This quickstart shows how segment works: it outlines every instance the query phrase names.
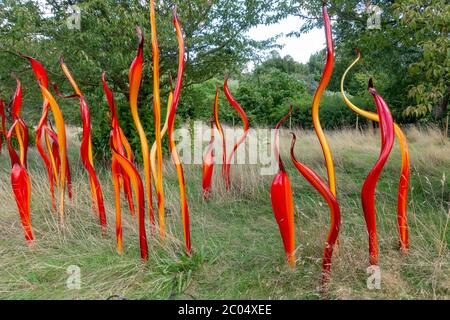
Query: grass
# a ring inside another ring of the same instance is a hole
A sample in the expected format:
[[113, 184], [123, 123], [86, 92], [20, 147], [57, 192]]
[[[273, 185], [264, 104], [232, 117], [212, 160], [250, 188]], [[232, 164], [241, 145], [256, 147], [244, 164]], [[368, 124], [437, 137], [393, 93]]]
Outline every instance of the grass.
[[[103, 188], [109, 226], [107, 237], [102, 239], [97, 219], [91, 211], [87, 179], [78, 156], [76, 142], [72, 137], [70, 159], [73, 172], [74, 188], [74, 202], [67, 202], [65, 226], [59, 225], [51, 207], [47, 181], [42, 162], [34, 149], [30, 150], [29, 165], [32, 182], [32, 219], [36, 241], [30, 248], [26, 245], [9, 182], [9, 160], [4, 148], [0, 161], [0, 299], [104, 299], [116, 295], [132, 299], [430, 299], [450, 299], [449, 257], [450, 146], [436, 131], [411, 129], [407, 132], [411, 153], [411, 184], [409, 204], [409, 219], [411, 246], [409, 254], [404, 256], [399, 253], [396, 224], [396, 192], [399, 170], [399, 154], [397, 145], [379, 181], [376, 195], [377, 217], [380, 252], [381, 290], [368, 290], [366, 286], [368, 259], [367, 235], [359, 195], [363, 180], [374, 163], [379, 151], [379, 136], [347, 130], [327, 133], [334, 155], [342, 214], [342, 227], [339, 250], [334, 256], [329, 294], [325, 298], [318, 291], [321, 267], [321, 258], [329, 221], [327, 206], [290, 163], [287, 154], [291, 142], [287, 131], [283, 132], [282, 141], [283, 156], [293, 186], [297, 240], [297, 267], [295, 271], [288, 271], [277, 226], [273, 215], [268, 191], [273, 176], [260, 176], [258, 166], [232, 166], [232, 190], [226, 194], [220, 175], [221, 167], [216, 164], [213, 191], [210, 201], [206, 203], [201, 199], [201, 166], [185, 166], [194, 253], [192, 259], [184, 256], [179, 208], [178, 186], [174, 169], [169, 160], [164, 164], [168, 238], [162, 243], [156, 238], [149, 237], [150, 255], [148, 263], [143, 263], [139, 257], [137, 226], [124, 206], [124, 255], [118, 256], [115, 251], [113, 189], [108, 167], [97, 168]], [[321, 151], [316, 138], [311, 132], [299, 131], [296, 152], [298, 158], [325, 176]], [[67, 269], [72, 264], [81, 268], [81, 290], [70, 290], [66, 287]]]

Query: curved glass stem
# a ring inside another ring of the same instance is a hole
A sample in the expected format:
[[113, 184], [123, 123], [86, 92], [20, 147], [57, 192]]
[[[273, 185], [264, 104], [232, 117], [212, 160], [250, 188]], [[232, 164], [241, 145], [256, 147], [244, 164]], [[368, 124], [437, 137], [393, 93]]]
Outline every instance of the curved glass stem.
[[173, 16], [174, 16], [173, 21], [176, 31], [179, 48], [178, 61], [178, 74], [169, 116], [168, 125], [169, 146], [172, 158], [175, 165], [177, 174], [180, 191], [181, 213], [182, 217], [183, 231], [187, 255], [191, 255], [190, 223], [188, 203], [187, 200], [184, 173], [178, 152], [177, 151], [174, 136], [174, 122], [182, 85], [184, 70], [184, 59], [185, 53], [184, 40], [182, 34], [181, 26], [176, 13], [174, 9]]
[[226, 185], [226, 189], [230, 191], [231, 185], [230, 174], [230, 170], [231, 162], [237, 149], [242, 142], [246, 139], [248, 133], [249, 127], [249, 123], [246, 114], [242, 108], [234, 98], [231, 94], [228, 87], [228, 78], [226, 78], [224, 82], [224, 92], [229, 102], [232, 106], [238, 113], [243, 123], [243, 129], [244, 131], [242, 135], [234, 145], [232, 150], [229, 155], [226, 162], [225, 177]]
[[369, 82], [369, 91], [372, 95], [374, 99], [380, 119], [381, 151], [378, 160], [368, 175], [363, 185], [361, 193], [361, 197], [365, 219], [369, 236], [370, 265], [378, 265], [378, 247], [376, 223], [375, 200], [375, 191], [377, 182], [392, 149], [394, 141], [394, 131], [393, 120], [388, 106], [374, 88], [371, 79]]
[[326, 6], [323, 6], [322, 8], [327, 46], [327, 58], [324, 70], [318, 87], [314, 96], [312, 108], [312, 113], [313, 125], [321, 145], [326, 164], [328, 176], [328, 183], [333, 194], [336, 196], [336, 186], [334, 168], [332, 154], [328, 143], [320, 123], [319, 112], [320, 100], [328, 84], [332, 74], [334, 63], [334, 52], [330, 19], [327, 12]]
[[[398, 124], [394, 123], [394, 131], [399, 142], [402, 162], [401, 165], [401, 172], [398, 185], [397, 210], [397, 221], [399, 230], [400, 248], [403, 252], [407, 252], [409, 245], [408, 225], [407, 218], [407, 208], [410, 172], [410, 157], [408, 145], [406, 137]], [[345, 71], [342, 77], [340, 87], [343, 98], [347, 106], [356, 113], [372, 121], [379, 122], [380, 120], [378, 114], [362, 109], [352, 103], [345, 93], [344, 86], [345, 80], [348, 73], [358, 62], [361, 57], [360, 51], [356, 48], [357, 57]]]

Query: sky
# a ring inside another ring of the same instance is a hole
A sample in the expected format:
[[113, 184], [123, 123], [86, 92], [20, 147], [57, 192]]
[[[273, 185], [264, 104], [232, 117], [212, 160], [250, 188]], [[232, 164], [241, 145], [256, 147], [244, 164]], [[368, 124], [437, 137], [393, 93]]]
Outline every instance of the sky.
[[284, 36], [280, 37], [277, 42], [279, 44], [284, 45], [283, 49], [279, 50], [281, 56], [289, 55], [293, 57], [295, 61], [302, 63], [306, 63], [311, 55], [325, 47], [325, 35], [323, 29], [314, 29], [309, 32], [298, 37], [287, 37], [286, 35], [292, 31], [298, 30], [302, 23], [301, 18], [292, 16], [290, 16], [273, 25], [266, 26], [262, 25], [252, 28], [249, 32], [250, 37], [256, 40], [264, 40], [279, 34], [284, 34]]

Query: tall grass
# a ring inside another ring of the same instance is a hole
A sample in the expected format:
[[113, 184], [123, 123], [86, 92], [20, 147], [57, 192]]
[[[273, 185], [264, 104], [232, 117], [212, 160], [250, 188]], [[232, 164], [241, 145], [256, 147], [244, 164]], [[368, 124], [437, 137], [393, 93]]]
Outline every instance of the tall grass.
[[[76, 131], [71, 129], [70, 160], [74, 183], [74, 200], [68, 201], [64, 228], [58, 223], [57, 215], [52, 212], [47, 179], [43, 165], [35, 150], [31, 148], [29, 165], [32, 184], [31, 216], [36, 240], [30, 248], [26, 245], [9, 182], [10, 165], [5, 149], [0, 157], [0, 298], [13, 299], [104, 299], [117, 295], [132, 299], [198, 299], [202, 298], [299, 299], [350, 299], [354, 298], [409, 299], [450, 299], [449, 255], [450, 146], [437, 131], [411, 129], [406, 132], [410, 143], [412, 165], [409, 216], [411, 248], [406, 257], [399, 253], [396, 220], [396, 193], [401, 155], [396, 147], [380, 179], [376, 194], [382, 290], [367, 290], [368, 242], [359, 196], [363, 180], [376, 160], [379, 150], [379, 138], [377, 134], [347, 130], [327, 133], [336, 166], [338, 194], [342, 212], [342, 226], [339, 249], [334, 256], [329, 296], [321, 296], [318, 290], [322, 252], [328, 228], [329, 216], [326, 204], [293, 168], [288, 157], [290, 138], [286, 129], [281, 138], [282, 154], [293, 186], [297, 240], [297, 269], [292, 272], [286, 266], [280, 237], [272, 211], [268, 191], [273, 176], [261, 176], [256, 165], [233, 166], [231, 170], [232, 190], [227, 193], [221, 177], [221, 166], [216, 164], [212, 194], [208, 203], [201, 198], [201, 168], [197, 165], [185, 166], [192, 230], [193, 258], [184, 257], [177, 179], [172, 163], [167, 159], [164, 165], [167, 226], [167, 238], [163, 243], [155, 236], [149, 236], [149, 262], [144, 264], [139, 257], [137, 221], [131, 217], [123, 200], [124, 252], [121, 257], [115, 253], [114, 207], [112, 182], [109, 168], [96, 168], [103, 188], [108, 222], [108, 235], [103, 239], [97, 216], [92, 212], [87, 175], [79, 161]], [[326, 177], [320, 146], [313, 132], [296, 130], [298, 138], [296, 153], [299, 159]], [[81, 290], [71, 290], [66, 287], [67, 269], [72, 264], [81, 268]]]

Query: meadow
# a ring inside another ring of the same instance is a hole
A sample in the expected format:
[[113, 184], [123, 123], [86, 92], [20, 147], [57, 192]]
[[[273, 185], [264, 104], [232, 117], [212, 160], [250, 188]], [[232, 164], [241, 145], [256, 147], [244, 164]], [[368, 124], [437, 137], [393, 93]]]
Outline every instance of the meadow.
[[[52, 210], [44, 166], [35, 149], [31, 148], [29, 154], [29, 171], [32, 182], [31, 217], [35, 234], [35, 243], [30, 247], [26, 244], [9, 181], [10, 165], [6, 149], [2, 150], [0, 160], [0, 299], [107, 299], [113, 297], [135, 299], [450, 299], [449, 207], [450, 195], [450, 144], [437, 130], [411, 128], [406, 130], [411, 152], [411, 181], [408, 206], [410, 234], [410, 249], [407, 255], [399, 253], [396, 220], [397, 185], [400, 167], [400, 157], [397, 143], [379, 181], [376, 194], [376, 204], [380, 254], [381, 290], [369, 290], [366, 285], [368, 261], [368, 240], [360, 200], [360, 190], [363, 182], [379, 153], [379, 132], [344, 130], [326, 132], [335, 159], [338, 193], [342, 214], [342, 225], [338, 250], [334, 253], [329, 291], [326, 297], [319, 292], [322, 253], [329, 223], [329, 214], [327, 205], [291, 164], [288, 154], [290, 143], [289, 130], [283, 130], [281, 141], [282, 154], [294, 191], [297, 249], [297, 267], [293, 272], [286, 265], [281, 239], [271, 206], [269, 189], [273, 176], [261, 176], [256, 165], [232, 165], [232, 190], [227, 193], [221, 177], [221, 167], [216, 164], [212, 194], [208, 202], [203, 201], [201, 194], [201, 165], [184, 165], [191, 218], [193, 255], [190, 259], [184, 255], [179, 207], [178, 183], [173, 165], [168, 157], [164, 164], [164, 188], [166, 195], [167, 239], [163, 242], [149, 234], [149, 262], [143, 263], [139, 256], [137, 222], [123, 205], [124, 253], [120, 257], [115, 250], [114, 200], [110, 170], [107, 164], [96, 164], [104, 193], [108, 222], [107, 236], [102, 238], [97, 216], [92, 214], [87, 175], [82, 166], [78, 153], [79, 143], [73, 129], [69, 143], [69, 156], [73, 177], [74, 199], [67, 202], [65, 226], [61, 226]], [[295, 130], [298, 138], [296, 153], [298, 158], [325, 177], [323, 158], [317, 138], [312, 131]], [[73, 264], [81, 269], [81, 288], [76, 290], [67, 289], [66, 282], [69, 276], [66, 269]]]

